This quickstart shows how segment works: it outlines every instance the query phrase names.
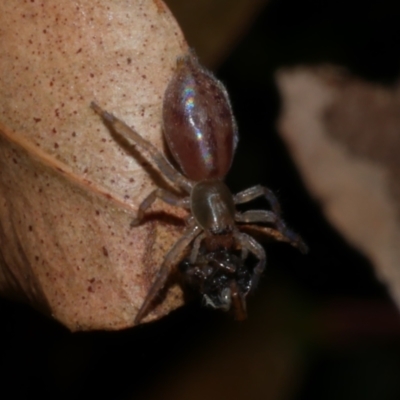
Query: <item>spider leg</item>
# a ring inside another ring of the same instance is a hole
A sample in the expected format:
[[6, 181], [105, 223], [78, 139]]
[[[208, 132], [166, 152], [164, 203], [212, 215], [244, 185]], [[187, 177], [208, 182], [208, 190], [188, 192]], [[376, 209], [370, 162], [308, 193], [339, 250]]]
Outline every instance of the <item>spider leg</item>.
[[248, 202], [253, 200], [259, 197], [264, 196], [270, 204], [273, 211], [279, 217], [281, 213], [281, 208], [279, 203], [274, 193], [268, 188], [260, 185], [256, 185], [238, 193], [234, 196], [234, 200], [235, 204], [240, 204]]
[[257, 286], [261, 275], [265, 268], [266, 264], [266, 254], [263, 248], [254, 238], [247, 234], [242, 232], [235, 233], [235, 238], [239, 241], [240, 245], [248, 249], [248, 251], [252, 253], [259, 261], [254, 268], [253, 273], [251, 280], [250, 290], [254, 290]]
[[268, 223], [275, 224], [278, 220], [279, 219], [277, 215], [273, 212], [265, 210], [249, 210], [242, 213], [236, 213], [235, 215], [235, 219], [237, 222], [244, 223]]
[[230, 283], [230, 287], [231, 301], [235, 317], [236, 320], [241, 321], [245, 320], [247, 317], [246, 307], [246, 303], [245, 298], [242, 293], [241, 293], [236, 281], [232, 280]]
[[241, 259], [243, 260], [247, 259], [249, 251], [248, 248], [244, 247], [242, 247], [241, 250]]
[[265, 210], [250, 210], [243, 213], [236, 213], [235, 220], [240, 223], [256, 224], [257, 223], [269, 223], [275, 225], [277, 229], [287, 240], [291, 244], [295, 247], [299, 248], [302, 252], [307, 253], [307, 247], [303, 241], [300, 236], [286, 226], [285, 222], [280, 218], [273, 212]]
[[189, 208], [189, 197], [180, 198], [172, 193], [163, 189], [159, 188], [154, 190], [143, 200], [138, 209], [136, 218], [130, 223], [132, 227], [139, 225], [144, 216], [145, 212], [153, 203], [158, 197], [163, 201], [171, 205], [185, 208]]
[[200, 247], [201, 243], [204, 239], [206, 235], [204, 234], [206, 233], [203, 233], [196, 237], [196, 238], [193, 243], [192, 249], [191, 251], [189, 260], [190, 264], [195, 264], [196, 260], [197, 260]]
[[248, 225], [241, 225], [239, 229], [265, 235], [272, 238], [277, 241], [286, 242], [297, 248], [304, 254], [305, 254], [309, 251], [308, 247], [300, 236], [290, 230], [291, 233], [290, 238], [278, 230], [274, 228], [252, 224]]
[[140, 150], [146, 153], [147, 155], [154, 163], [158, 168], [169, 180], [177, 185], [184, 190], [189, 193], [194, 184], [193, 182], [188, 179], [175, 169], [158, 149], [122, 121], [111, 114], [104, 110], [94, 102], [92, 102], [91, 107], [104, 121], [107, 125], [111, 127], [113, 131], [127, 140]]
[[135, 318], [134, 323], [138, 324], [148, 312], [150, 307], [159, 293], [163, 288], [174, 266], [175, 267], [182, 257], [187, 247], [196, 237], [202, 229], [196, 225], [188, 228], [184, 233], [182, 237], [178, 240], [167, 254], [146, 297]]

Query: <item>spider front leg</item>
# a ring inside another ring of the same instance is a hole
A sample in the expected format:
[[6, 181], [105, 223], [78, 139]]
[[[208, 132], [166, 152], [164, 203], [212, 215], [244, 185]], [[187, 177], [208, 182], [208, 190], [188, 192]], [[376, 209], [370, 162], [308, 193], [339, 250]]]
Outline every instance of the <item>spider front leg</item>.
[[154, 190], [143, 200], [138, 209], [136, 218], [131, 222], [131, 227], [138, 226], [141, 222], [147, 209], [152, 205], [154, 201], [158, 198], [167, 203], [171, 205], [188, 209], [189, 207], [189, 197], [181, 198], [178, 197], [174, 194], [163, 189], [159, 188]]
[[156, 147], [146, 140], [135, 131], [118, 118], [104, 110], [94, 102], [92, 102], [91, 107], [104, 121], [114, 132], [121, 136], [130, 143], [131, 143], [141, 151], [145, 153], [150, 160], [155, 164], [160, 172], [168, 179], [183, 189], [189, 194], [194, 184], [194, 183], [179, 172], [172, 166], [162, 153], [158, 151]]
[[236, 232], [234, 235], [242, 247], [244, 247], [251, 253], [259, 260], [254, 268], [253, 273], [251, 280], [250, 290], [252, 291], [257, 287], [260, 277], [264, 270], [266, 265], [266, 254], [263, 248], [254, 238], [247, 234], [242, 232]]
[[201, 228], [196, 225], [188, 228], [184, 233], [182, 237], [178, 240], [167, 254], [156, 276], [155, 280], [147, 294], [145, 299], [136, 316], [134, 321], [136, 325], [141, 321], [148, 311], [157, 296], [164, 287], [172, 270], [182, 258], [188, 246], [196, 237], [201, 232]]

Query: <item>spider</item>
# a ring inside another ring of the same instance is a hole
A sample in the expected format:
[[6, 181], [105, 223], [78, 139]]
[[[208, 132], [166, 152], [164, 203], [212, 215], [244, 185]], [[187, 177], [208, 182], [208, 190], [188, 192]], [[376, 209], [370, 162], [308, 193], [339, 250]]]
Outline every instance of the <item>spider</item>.
[[[190, 52], [177, 60], [177, 66], [164, 94], [162, 117], [164, 137], [172, 155], [182, 172], [178, 171], [155, 147], [122, 121], [92, 102], [91, 106], [109, 128], [129, 141], [155, 165], [160, 173], [186, 194], [182, 197], [161, 188], [154, 189], [141, 203], [132, 227], [140, 224], [147, 210], [157, 198], [169, 204], [184, 208], [191, 213], [186, 220], [186, 229], [167, 254], [134, 320], [135, 324], [139, 323], [149, 312], [153, 303], [180, 261], [189, 253], [188, 262], [193, 267], [187, 269], [187, 279], [191, 279], [195, 265], [210, 266], [214, 273], [222, 268], [221, 276], [227, 276], [223, 266], [233, 262], [243, 274], [242, 261], [251, 253], [257, 261], [248, 273], [247, 283], [241, 283], [235, 274], [230, 274], [226, 281], [204, 275], [199, 282], [203, 281], [204, 299], [215, 308], [228, 309], [232, 306], [239, 317], [245, 313], [245, 296], [257, 286], [266, 264], [266, 255], [262, 246], [249, 234], [242, 230], [250, 227], [276, 239], [286, 241], [306, 253], [307, 248], [301, 238], [287, 227], [281, 216], [280, 206], [274, 193], [266, 187], [257, 185], [233, 195], [223, 181], [230, 168], [238, 139], [237, 128], [226, 89], [210, 72], [201, 66], [194, 53]], [[236, 210], [235, 205], [248, 202], [259, 197], [264, 197], [269, 202], [271, 210], [252, 210], [241, 212]], [[229, 255], [236, 250], [240, 251], [240, 261]], [[273, 227], [263, 227], [256, 224], [266, 224]]]

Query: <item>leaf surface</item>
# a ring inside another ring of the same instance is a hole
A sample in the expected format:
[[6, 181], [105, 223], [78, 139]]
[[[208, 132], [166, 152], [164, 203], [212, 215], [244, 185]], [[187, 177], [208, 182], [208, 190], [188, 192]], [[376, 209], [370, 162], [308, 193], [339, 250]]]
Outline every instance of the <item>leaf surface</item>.
[[[0, 234], [0, 292], [7, 296], [22, 299], [52, 315], [72, 330], [86, 329], [118, 329], [132, 325], [134, 317], [166, 252], [183, 229], [181, 225], [163, 222], [163, 218], [152, 218], [138, 228], [131, 229], [130, 224], [140, 202], [155, 186], [152, 171], [139, 155], [117, 141], [89, 106], [92, 100], [125, 121], [159, 148], [163, 148], [161, 129], [161, 110], [163, 93], [175, 66], [176, 58], [188, 49], [174, 18], [161, 1], [75, 1], [61, 2], [54, 0], [25, 2], [9, 0], [1, 4], [0, 23]], [[180, 291], [175, 287], [149, 318], [159, 317], [181, 304]], [[158, 202], [153, 209], [175, 214], [180, 221], [182, 213]]]

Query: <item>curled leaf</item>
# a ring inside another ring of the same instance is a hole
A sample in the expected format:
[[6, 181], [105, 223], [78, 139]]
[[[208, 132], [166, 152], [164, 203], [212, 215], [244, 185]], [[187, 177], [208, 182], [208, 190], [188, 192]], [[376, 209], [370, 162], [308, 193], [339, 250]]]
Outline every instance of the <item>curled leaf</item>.
[[344, 237], [371, 261], [377, 275], [386, 286], [400, 309], [400, 267], [399, 180], [399, 170], [398, 153], [400, 120], [399, 116], [400, 94], [398, 87], [386, 87], [361, 80], [340, 69], [329, 66], [321, 66], [317, 68], [301, 67], [291, 70], [281, 70], [276, 77], [283, 99], [283, 112], [280, 119], [279, 128], [297, 163], [310, 192], [319, 201], [326, 216]]

